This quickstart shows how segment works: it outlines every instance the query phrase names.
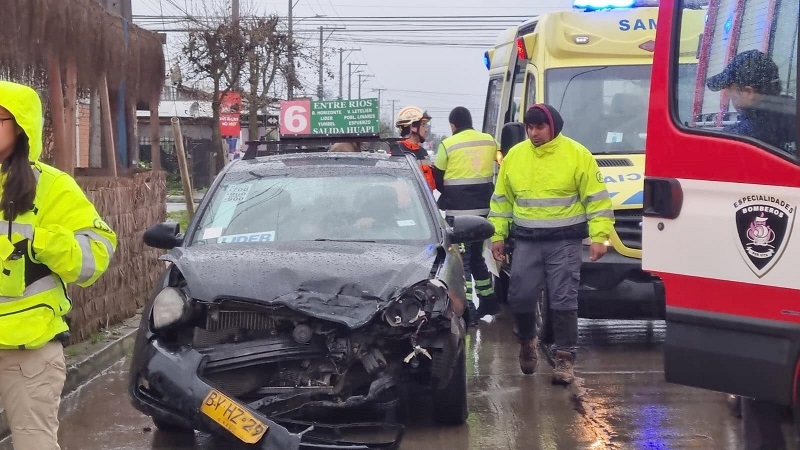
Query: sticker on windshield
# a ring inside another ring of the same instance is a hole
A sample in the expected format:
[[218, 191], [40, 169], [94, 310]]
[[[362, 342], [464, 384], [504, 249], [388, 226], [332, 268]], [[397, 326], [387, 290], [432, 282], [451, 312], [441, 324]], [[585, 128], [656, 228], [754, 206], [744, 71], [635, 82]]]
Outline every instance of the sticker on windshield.
[[252, 187], [252, 183], [248, 183], [244, 184], [238, 184], [230, 185], [226, 186], [225, 190], [225, 194], [223, 198], [223, 202], [233, 202], [240, 203], [246, 200], [249, 193]]
[[414, 220], [398, 220], [397, 223], [398, 226], [403, 227], [411, 226], [415, 226], [416, 224]]
[[205, 240], [208, 239], [213, 239], [218, 238], [222, 235], [223, 229], [222, 227], [210, 227], [205, 229], [204, 228], [203, 234], [201, 239]]
[[623, 139], [623, 133], [619, 132], [608, 132], [607, 134], [606, 143], [621, 143]]
[[244, 234], [222, 236], [218, 239], [217, 243], [243, 243], [266, 242], [271, 242], [275, 240], [275, 231], [269, 231], [267, 232], [250, 233]]

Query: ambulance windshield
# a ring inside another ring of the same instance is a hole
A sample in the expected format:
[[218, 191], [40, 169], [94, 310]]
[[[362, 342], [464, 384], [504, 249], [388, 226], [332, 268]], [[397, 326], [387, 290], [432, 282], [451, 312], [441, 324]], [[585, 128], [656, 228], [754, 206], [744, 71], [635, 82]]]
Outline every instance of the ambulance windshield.
[[563, 132], [567, 136], [580, 142], [594, 154], [617, 153], [643, 153], [645, 148], [646, 129], [651, 66], [611, 66], [560, 68], [548, 70], [545, 75], [547, 102], [557, 108], [563, 117], [565, 122]]

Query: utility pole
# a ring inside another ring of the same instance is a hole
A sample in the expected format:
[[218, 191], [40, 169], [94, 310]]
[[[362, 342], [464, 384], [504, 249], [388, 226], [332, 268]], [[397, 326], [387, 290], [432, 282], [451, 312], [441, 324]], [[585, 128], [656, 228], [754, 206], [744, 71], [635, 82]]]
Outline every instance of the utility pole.
[[392, 119], [390, 125], [392, 128], [392, 136], [394, 136], [395, 131], [395, 104], [399, 101], [397, 100], [389, 100], [392, 104]]
[[364, 81], [362, 81], [362, 79], [366, 80], [367, 79], [373, 76], [368, 74], [367, 75], [363, 74], [358, 74], [359, 79], [358, 98], [361, 99], [361, 88]]
[[234, 25], [238, 24], [240, 12], [239, 0], [232, 0], [232, 20]]
[[382, 108], [381, 97], [381, 92], [387, 90], [386, 88], [378, 88], [373, 90], [378, 92], [378, 97], [379, 115], [379, 120], [380, 122]]
[[343, 53], [344, 49], [340, 47], [339, 52], [340, 58], [340, 62], [339, 67], [340, 65], [339, 78], [339, 91], [338, 100], [342, 100], [343, 92]]
[[356, 66], [367, 65], [363, 63], [348, 63], [349, 68], [348, 85], [348, 99], [352, 99], [352, 66]]
[[324, 38], [323, 33], [324, 27], [320, 25], [319, 30], [319, 75], [318, 96], [318, 100], [323, 100], [323, 72], [324, 68], [323, 51], [323, 40]]
[[295, 70], [293, 54], [293, 24], [292, 13], [294, 0], [289, 0], [288, 7], [288, 64], [289, 68], [288, 79], [287, 97], [288, 101], [293, 99], [293, 92], [294, 70]]

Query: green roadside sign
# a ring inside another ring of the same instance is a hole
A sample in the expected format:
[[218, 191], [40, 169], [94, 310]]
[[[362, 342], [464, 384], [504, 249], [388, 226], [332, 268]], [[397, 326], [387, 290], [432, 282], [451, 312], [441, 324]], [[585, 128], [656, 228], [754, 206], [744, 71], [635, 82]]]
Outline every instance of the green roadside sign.
[[281, 135], [288, 136], [310, 136], [351, 135], [375, 135], [379, 133], [380, 125], [378, 100], [374, 98], [367, 99], [322, 101], [298, 100], [281, 102]]

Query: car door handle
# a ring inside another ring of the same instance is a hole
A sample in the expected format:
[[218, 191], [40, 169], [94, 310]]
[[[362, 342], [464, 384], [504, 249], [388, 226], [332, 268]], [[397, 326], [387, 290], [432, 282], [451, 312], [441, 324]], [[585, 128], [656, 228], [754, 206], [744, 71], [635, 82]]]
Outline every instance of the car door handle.
[[682, 208], [683, 198], [683, 193], [679, 180], [672, 178], [646, 177], [644, 181], [644, 185], [643, 216], [654, 217], [669, 219], [674, 219], [678, 217]]

